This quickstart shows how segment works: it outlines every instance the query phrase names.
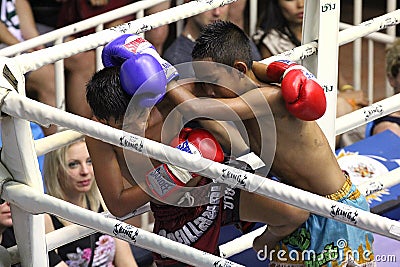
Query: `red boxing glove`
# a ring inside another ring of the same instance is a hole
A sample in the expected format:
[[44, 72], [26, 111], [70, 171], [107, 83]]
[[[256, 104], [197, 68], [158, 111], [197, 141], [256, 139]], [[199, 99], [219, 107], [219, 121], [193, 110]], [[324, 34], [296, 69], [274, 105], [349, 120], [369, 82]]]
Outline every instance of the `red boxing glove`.
[[[182, 151], [183, 151], [218, 162], [223, 162], [224, 158], [224, 154], [221, 146], [212, 134], [206, 130], [200, 129], [183, 128], [178, 137], [173, 140], [170, 145], [175, 147]], [[147, 182], [152, 191], [162, 199], [167, 197], [180, 186], [184, 186], [189, 180], [198, 175], [182, 168], [168, 164], [161, 164], [148, 173], [146, 177]]]
[[220, 145], [213, 135], [207, 130], [198, 128], [194, 129], [187, 127], [181, 130], [179, 136], [173, 140], [172, 140], [170, 145], [188, 153], [195, 154], [200, 153], [200, 156], [218, 162], [223, 162], [224, 158], [224, 154], [222, 149]]
[[275, 61], [269, 64], [267, 68], [267, 79], [273, 82], [280, 82], [281, 84], [282, 95], [286, 103], [286, 107], [289, 112], [301, 120], [310, 121], [318, 119], [324, 115], [326, 108], [326, 99], [324, 90], [318, 83], [315, 78], [315, 76], [302, 66], [287, 60], [283, 60], [279, 61]]
[[[187, 127], [182, 129], [178, 137], [173, 140], [170, 145], [175, 147], [182, 151], [192, 154], [218, 162], [223, 162], [224, 158], [224, 154], [222, 148], [218, 142], [212, 134], [206, 130], [198, 128], [194, 129]], [[198, 176], [197, 174], [188, 171], [182, 168], [175, 166], [167, 164], [170, 171], [176, 175], [182, 182], [186, 184], [191, 178]]]

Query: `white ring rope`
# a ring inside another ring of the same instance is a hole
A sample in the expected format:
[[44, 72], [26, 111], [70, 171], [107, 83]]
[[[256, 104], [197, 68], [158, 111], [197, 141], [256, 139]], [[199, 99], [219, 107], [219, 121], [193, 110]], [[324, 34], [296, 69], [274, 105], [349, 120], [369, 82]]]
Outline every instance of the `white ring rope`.
[[[46, 238], [47, 250], [50, 251], [52, 250], [81, 238], [88, 236], [96, 232], [97, 230], [76, 224], [72, 224], [67, 226], [48, 233], [46, 234]], [[150, 210], [150, 204], [148, 203], [135, 210], [122, 218], [117, 218], [108, 212], [100, 213], [107, 218], [111, 218], [123, 221], [129, 218], [140, 215]], [[11, 256], [12, 264], [20, 263], [20, 257], [17, 244], [16, 245], [7, 249]]]
[[253, 231], [238, 237], [226, 243], [219, 246], [220, 256], [220, 257], [224, 258], [228, 258], [232, 256], [240, 253], [252, 247], [253, 239], [262, 234], [267, 227], [268, 226], [263, 226]]
[[400, 93], [377, 102], [371, 105], [354, 111], [350, 113], [344, 115], [336, 119], [336, 135], [339, 135], [357, 127], [365, 124], [376, 119], [394, 112], [400, 110]]
[[[338, 33], [338, 40], [339, 46], [349, 43], [359, 38], [367, 35], [388, 28], [386, 27], [397, 25], [400, 21], [400, 9], [372, 19], [351, 27], [343, 30]], [[287, 51], [282, 53], [265, 59], [259, 62], [266, 64], [280, 58], [285, 57], [290, 59], [296, 61], [303, 59], [312, 55], [316, 53], [318, 48], [318, 44], [317, 40], [312, 42], [299, 46]]]
[[[395, 41], [396, 37], [388, 35], [389, 34], [378, 32], [374, 32], [372, 33], [371, 33], [367, 36], [366, 37], [371, 40], [382, 43], [389, 44], [393, 43]], [[355, 26], [350, 24], [349, 24], [341, 22], [339, 24], [340, 29], [347, 29]]]
[[[35, 147], [38, 156], [42, 155], [57, 148], [72, 142], [84, 136], [82, 134], [71, 130], [67, 130], [50, 136], [45, 139], [40, 139], [35, 141]], [[366, 196], [378, 191], [388, 188], [400, 183], [400, 167], [387, 173], [374, 178], [357, 186], [360, 192]], [[224, 258], [228, 258], [243, 251], [252, 247], [253, 240], [256, 236], [260, 235], [265, 227], [262, 227], [252, 232], [235, 239], [219, 246], [220, 256]], [[55, 232], [60, 235], [68, 237], [67, 241], [63, 243], [56, 243], [57, 239], [51, 239], [51, 233], [46, 235], [48, 247], [49, 250], [51, 250], [72, 241], [78, 237], [83, 237], [95, 232], [95, 230], [77, 225], [72, 225], [68, 227], [79, 227], [75, 230], [69, 230], [68, 234]], [[146, 205], [128, 215], [123, 218], [115, 218], [122, 221], [129, 217], [136, 216], [145, 212], [149, 211], [149, 205]], [[17, 249], [16, 247], [11, 249], [13, 250], [7, 249], [13, 254]], [[15, 256], [11, 256], [12, 259], [15, 259]], [[110, 213], [108, 216], [112, 216]]]
[[369, 181], [362, 183], [358, 185], [357, 186], [359, 190], [363, 195], [367, 196], [381, 190], [391, 187], [400, 183], [400, 167], [397, 168], [389, 172], [369, 180]]
[[[124, 33], [139, 33], [186, 18], [217, 7], [235, 2], [237, 0], [219, 0], [209, 1], [205, 0], [201, 1], [193, 1], [129, 22], [113, 28], [104, 30], [90, 35], [75, 39], [69, 42], [60, 44], [44, 49], [20, 55], [15, 57], [23, 73], [37, 69], [45, 65], [76, 54], [82, 52], [92, 49], [105, 44]], [[347, 29], [340, 31], [338, 35], [339, 45], [342, 45], [369, 34], [386, 28], [398, 24], [400, 20], [400, 10], [396, 10]], [[312, 55], [317, 52], [317, 40], [285, 52], [281, 54], [262, 60], [261, 63], [267, 63], [284, 56], [296, 61]]]
[[121, 35], [125, 33], [139, 33], [186, 18], [236, 1], [237, 0], [215, 0], [211, 1], [207, 0], [199, 0], [197, 1], [192, 1], [160, 12], [108, 29], [86, 36], [78, 38], [68, 42], [60, 44], [44, 49], [16, 56], [15, 59], [17, 61], [22, 73], [26, 73], [30, 71], [35, 70], [45, 65], [82, 52], [96, 48], [109, 42]]
[[31, 39], [29, 39], [11, 46], [6, 47], [0, 50], [0, 56], [12, 56], [17, 54], [23, 51], [48, 43], [52, 42], [60, 38], [67, 36], [72, 35], [77, 33], [94, 27], [100, 24], [103, 24], [111, 21], [118, 17], [119, 18], [126, 16], [147, 8], [151, 7], [160, 3], [168, 1], [169, 0], [154, 0], [150, 1], [146, 0], [142, 0], [125, 6], [93, 17], [64, 27], [59, 29], [54, 30]]
[[[76, 115], [71, 114], [24, 97], [13, 91], [7, 91], [0, 87], [0, 96], [7, 94], [0, 110], [14, 117], [35, 121], [42, 125], [52, 123], [75, 130], [117, 146], [122, 147], [163, 162], [169, 162], [174, 165], [190, 170], [195, 166], [203, 171], [196, 172], [204, 176], [215, 178], [219, 182], [234, 186], [250, 192], [257, 190], [256, 193], [308, 210], [313, 213], [339, 221], [395, 239], [400, 241], [400, 222], [393, 220], [325, 198], [321, 196], [259, 176], [252, 174], [203, 158], [198, 159], [196, 156], [139, 136], [128, 133]], [[236, 174], [226, 176], [226, 171]]]
[[[57, 61], [59, 59], [91, 49], [106, 43], [121, 34], [123, 29], [127, 32], [133, 32], [134, 29], [140, 29], [136, 33], [147, 30], [145, 27], [139, 28], [139, 22], [135, 23], [137, 20], [130, 23], [124, 24], [125, 29], [122, 27], [118, 27], [111, 30], [105, 30], [100, 33], [76, 39], [74, 43], [68, 41], [68, 46], [59, 45], [55, 46], [66, 53], [58, 57], [55, 54], [55, 50], [48, 49], [45, 54], [40, 51], [22, 55], [15, 58], [22, 68], [23, 73], [36, 69], [48, 63]], [[118, 137], [128, 137], [135, 141], [131, 144], [139, 144], [143, 145], [143, 150], [133, 150], [164, 162], [168, 158], [161, 154], [157, 154], [160, 152], [168, 153], [168, 157], [172, 163], [184, 168], [190, 169], [191, 158], [177, 158], [171, 155], [177, 154], [175, 150], [173, 152], [170, 147], [159, 144], [150, 140], [113, 129], [109, 131], [107, 129], [107, 134], [100, 133], [94, 128], [102, 128], [102, 132], [106, 126], [93, 124], [83, 128], [75, 125], [81, 123], [88, 123], [85, 118], [83, 122], [68, 121], [65, 123], [59, 120], [63, 116], [57, 117], [52, 114], [44, 119], [36, 117], [36, 115], [30, 114], [34, 119], [30, 119], [45, 125], [56, 121], [56, 124], [70, 128], [77, 129], [83, 132], [91, 132], [86, 130], [92, 128], [94, 134], [90, 135], [112, 144], [120, 146]], [[330, 208], [334, 205], [347, 210], [349, 206], [326, 199], [317, 195], [271, 181], [268, 181], [268, 188], [263, 183], [257, 192], [269, 197], [304, 208], [322, 216], [329, 217]], [[358, 212], [357, 222], [356, 226], [386, 236], [399, 240], [400, 232], [400, 227], [398, 222], [383, 217], [350, 207], [350, 212]], [[397, 24], [399, 13], [400, 12], [396, 11], [339, 32], [339, 40], [340, 45], [350, 42], [356, 39], [358, 35], [362, 36], [375, 31]], [[292, 60], [300, 59], [311, 55], [315, 53], [317, 49], [317, 42], [312, 42], [282, 54], [286, 56], [290, 56]], [[209, 168], [199, 173], [211, 177], [218, 177], [217, 181], [233, 185], [237, 182], [222, 178], [221, 164], [213, 163]], [[249, 174], [239, 170], [229, 167], [229, 169], [241, 175], [248, 175], [246, 182], [249, 182], [242, 185], [242, 189], [250, 191], [254, 189], [253, 185], [257, 183], [252, 182], [264, 177]], [[5, 112], [13, 115], [15, 107], [8, 105], [9, 99], [14, 99], [14, 96], [8, 96], [2, 109]], [[334, 219], [352, 225], [348, 219], [335, 217]], [[89, 47], [84, 41], [91, 41], [92, 39], [98, 43]], [[207, 166], [211, 163], [205, 159], [203, 164], [197, 160], [196, 164]], [[76, 45], [81, 50], [72, 52], [73, 46], [72, 44]], [[45, 59], [45, 60], [36, 64], [32, 64], [39, 58]], [[16, 110], [24, 111], [25, 103], [24, 103]], [[14, 116], [25, 119], [27, 118], [20, 114]], [[214, 6], [209, 8], [192, 15], [214, 8]], [[220, 1], [225, 3], [229, 3], [234, 1]], [[159, 26], [169, 23], [164, 21]], [[4, 96], [7, 94], [3, 91], [0, 93]], [[175, 258], [176, 252], [170, 257]], [[78, 39], [85, 39], [79, 43]], [[17, 103], [20, 101], [17, 96]], [[13, 191], [10, 185], [10, 192]], [[163, 15], [168, 13], [163, 11]], [[166, 15], [170, 18], [174, 16]], [[14, 192], [9, 194], [14, 196]], [[72, 49], [63, 49], [68, 47]], [[33, 107], [31, 111], [36, 110]], [[113, 31], [117, 30], [118, 34]], [[99, 40], [102, 35], [101, 42]], [[289, 191], [291, 195], [287, 195]], [[144, 18], [154, 17], [149, 16]], [[382, 113], [382, 116], [387, 114]], [[88, 225], [95, 225], [91, 223]]]
[[38, 139], [34, 141], [35, 145], [35, 149], [37, 156], [45, 155], [47, 153], [62, 147], [66, 145], [74, 142], [84, 137], [85, 136], [81, 133], [71, 130], [64, 130], [66, 131], [59, 132], [51, 135], [44, 138]]
[[[361, 194], [367, 196], [374, 193], [387, 188], [391, 187], [400, 183], [400, 167], [385, 174], [381, 175], [361, 184], [357, 185], [357, 187]], [[263, 226], [249, 233], [228, 242], [219, 246], [220, 256], [224, 258], [228, 258], [252, 247], [252, 245], [254, 238], [262, 234], [262, 233], [266, 228], [266, 226]]]
[[101, 214], [82, 208], [70, 203], [48, 195], [38, 193], [28, 186], [14, 181], [10, 181], [5, 184], [3, 198], [11, 203], [20, 207], [24, 207], [24, 210], [34, 214], [50, 213], [61, 217], [71, 222], [93, 228], [93, 225], [99, 231], [126, 241], [137, 246], [156, 252], [194, 266], [244, 266], [230, 261], [180, 243], [171, 240], [166, 238], [112, 218], [106, 218]]

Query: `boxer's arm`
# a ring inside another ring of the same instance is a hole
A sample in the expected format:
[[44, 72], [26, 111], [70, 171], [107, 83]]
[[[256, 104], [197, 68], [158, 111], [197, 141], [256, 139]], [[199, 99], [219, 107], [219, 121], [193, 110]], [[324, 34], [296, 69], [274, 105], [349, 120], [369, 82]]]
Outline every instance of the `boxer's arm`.
[[278, 108], [280, 112], [283, 110], [279, 107], [283, 105], [281, 92], [278, 87], [271, 85], [266, 85], [265, 87], [261, 88], [252, 89], [238, 97], [232, 98], [198, 98], [191, 92], [190, 87], [194, 85], [180, 85], [179, 81], [169, 83], [167, 91], [168, 97], [178, 106], [178, 110], [186, 117], [212, 118], [212, 119], [224, 121], [236, 121], [250, 119], [259, 116], [263, 116], [271, 114], [268, 104], [272, 108]]
[[36, 25], [32, 9], [28, 0], [19, 0], [15, 2], [15, 6], [17, 14], [19, 19], [20, 25], [20, 29], [24, 40], [27, 40], [36, 37], [40, 35], [36, 27]]
[[203, 127], [211, 132], [221, 145], [226, 153], [237, 156], [242, 155], [246, 153], [250, 150], [249, 146], [243, 138], [239, 130], [233, 123], [225, 121], [205, 120], [199, 120], [199, 122]]
[[268, 65], [255, 61], [253, 61], [252, 70], [256, 77], [260, 80], [264, 82], [269, 82], [267, 78], [267, 69]]
[[86, 137], [87, 146], [92, 160], [96, 181], [103, 198], [110, 212], [117, 217], [121, 217], [138, 208], [147, 203], [151, 198], [137, 185], [132, 185], [132, 187], [125, 189], [123, 182], [125, 178], [123, 177], [114, 151], [111, 145], [90, 137]]

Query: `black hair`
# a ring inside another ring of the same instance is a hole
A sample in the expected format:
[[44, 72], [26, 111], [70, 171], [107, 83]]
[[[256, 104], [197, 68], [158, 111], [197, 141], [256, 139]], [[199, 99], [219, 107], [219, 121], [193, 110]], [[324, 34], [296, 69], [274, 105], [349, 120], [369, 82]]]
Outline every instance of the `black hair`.
[[250, 40], [246, 33], [236, 25], [228, 21], [217, 21], [207, 25], [202, 30], [200, 36], [196, 41], [192, 54], [192, 58], [195, 60], [199, 60], [207, 58], [211, 58], [215, 62], [230, 66], [234, 65], [235, 61], [244, 61], [250, 70], [251, 69], [253, 60], [251, 50]]
[[86, 85], [86, 99], [94, 115], [99, 119], [104, 119], [108, 122], [112, 116], [116, 120], [123, 119], [129, 103], [132, 97], [122, 89], [120, 82], [120, 66], [116, 67], [107, 67], [95, 73]]
[[265, 35], [269, 34], [273, 29], [277, 30], [281, 34], [286, 35], [292, 43], [296, 46], [300, 46], [301, 42], [296, 36], [290, 29], [287, 21], [283, 14], [278, 2], [280, 0], [269, 0], [268, 4], [263, 13], [260, 17], [260, 23], [259, 27], [263, 29], [265, 33], [261, 40], [263, 39]]

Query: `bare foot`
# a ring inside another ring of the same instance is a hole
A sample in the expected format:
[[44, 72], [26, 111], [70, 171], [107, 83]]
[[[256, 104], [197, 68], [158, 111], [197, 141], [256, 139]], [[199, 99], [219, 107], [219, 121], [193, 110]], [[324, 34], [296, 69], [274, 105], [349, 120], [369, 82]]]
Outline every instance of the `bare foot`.
[[263, 251], [265, 248], [267, 241], [268, 232], [268, 228], [266, 228], [264, 232], [260, 235], [256, 237], [253, 241], [253, 249], [257, 252], [261, 250]]
[[266, 230], [260, 235], [253, 240], [253, 249], [258, 252], [261, 251], [264, 253], [269, 253], [269, 251], [274, 249], [274, 248], [277, 244], [283, 237], [274, 235], [271, 231], [271, 226], [268, 226]]

